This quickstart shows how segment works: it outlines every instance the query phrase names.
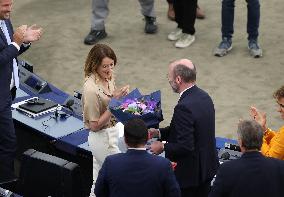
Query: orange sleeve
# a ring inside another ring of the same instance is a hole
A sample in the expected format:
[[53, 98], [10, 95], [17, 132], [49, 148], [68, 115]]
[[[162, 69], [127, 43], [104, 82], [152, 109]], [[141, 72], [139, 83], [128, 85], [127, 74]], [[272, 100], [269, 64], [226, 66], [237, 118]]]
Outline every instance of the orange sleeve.
[[261, 150], [262, 154], [268, 157], [272, 157], [284, 160], [284, 127], [283, 127], [277, 132], [275, 132], [270, 129], [267, 130], [264, 135], [263, 142]]
[[265, 132], [264, 135], [263, 139], [267, 141], [269, 144], [271, 140], [274, 136], [275, 136], [276, 132], [271, 130], [271, 129], [268, 128]]

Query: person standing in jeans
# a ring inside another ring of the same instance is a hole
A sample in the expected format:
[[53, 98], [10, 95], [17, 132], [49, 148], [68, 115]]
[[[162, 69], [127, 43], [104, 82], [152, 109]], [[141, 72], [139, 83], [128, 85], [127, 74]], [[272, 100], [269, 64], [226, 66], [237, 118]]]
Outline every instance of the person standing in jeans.
[[[234, 20], [234, 14], [235, 0], [222, 0], [222, 40], [218, 47], [215, 49], [214, 54], [216, 56], [221, 57], [227, 54], [232, 48], [232, 36], [234, 32], [234, 26], [233, 28]], [[262, 56], [262, 50], [259, 45], [258, 42], [258, 37], [259, 33], [258, 31], [259, 27], [260, 15], [260, 5], [259, 0], [246, 0], [247, 4], [248, 13], [247, 16], [247, 22], [248, 44], [248, 48], [250, 53], [253, 57], [257, 58]]]
[[[87, 45], [92, 45], [103, 39], [108, 36], [105, 30], [105, 21], [109, 13], [109, 0], [92, 0], [92, 14], [91, 25], [91, 29], [88, 35], [85, 37], [84, 42]], [[156, 14], [154, 8], [154, 0], [139, 0], [139, 1], [141, 8], [141, 13], [144, 15], [145, 19], [145, 23], [144, 32], [147, 34], [154, 34], [156, 33], [158, 28], [156, 22]]]

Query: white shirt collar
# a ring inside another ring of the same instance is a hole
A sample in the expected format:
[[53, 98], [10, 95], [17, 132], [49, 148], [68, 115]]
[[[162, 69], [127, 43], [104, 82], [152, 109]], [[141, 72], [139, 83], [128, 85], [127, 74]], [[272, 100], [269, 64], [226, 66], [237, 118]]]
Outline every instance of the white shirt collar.
[[128, 147], [128, 150], [145, 150], [146, 152], [146, 148], [132, 148]]
[[194, 84], [184, 90], [180, 93], [180, 99], [182, 95], [185, 91], [186, 91], [196, 85]]

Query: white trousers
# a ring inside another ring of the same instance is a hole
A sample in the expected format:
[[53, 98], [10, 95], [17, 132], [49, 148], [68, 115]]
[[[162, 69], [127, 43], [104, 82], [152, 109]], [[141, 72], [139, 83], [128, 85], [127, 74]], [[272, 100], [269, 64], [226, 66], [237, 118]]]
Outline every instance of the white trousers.
[[94, 132], [90, 131], [89, 134], [88, 139], [89, 147], [92, 153], [93, 157], [93, 185], [91, 189], [90, 197], [94, 197], [95, 196], [94, 191], [95, 183], [97, 179], [99, 170], [100, 170], [105, 159], [108, 155], [117, 154], [115, 153], [120, 153], [118, 146], [119, 131], [123, 128], [121, 123], [113, 127]]

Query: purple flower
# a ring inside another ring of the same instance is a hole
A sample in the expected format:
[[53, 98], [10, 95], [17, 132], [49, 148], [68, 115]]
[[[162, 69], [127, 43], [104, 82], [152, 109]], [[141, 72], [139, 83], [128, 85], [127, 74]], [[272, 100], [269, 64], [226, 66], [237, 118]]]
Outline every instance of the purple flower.
[[124, 112], [133, 113], [131, 114], [140, 115], [150, 113], [154, 113], [157, 107], [157, 102], [153, 100], [151, 100], [143, 97], [139, 99], [135, 98], [136, 99], [127, 99], [123, 102], [122, 102], [120, 106], [117, 107], [117, 109], [121, 109]]

